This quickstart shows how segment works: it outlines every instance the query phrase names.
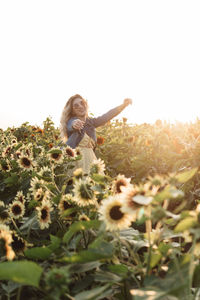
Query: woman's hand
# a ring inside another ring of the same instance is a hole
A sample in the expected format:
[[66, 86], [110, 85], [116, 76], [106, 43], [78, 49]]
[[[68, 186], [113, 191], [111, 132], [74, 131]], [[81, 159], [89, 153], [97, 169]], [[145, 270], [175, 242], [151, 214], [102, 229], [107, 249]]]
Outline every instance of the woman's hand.
[[84, 126], [85, 122], [80, 120], [81, 119], [77, 119], [72, 122], [72, 127], [77, 130], [81, 130]]
[[128, 98], [127, 98], [125, 99], [124, 100], [123, 105], [126, 107], [127, 106], [131, 104], [132, 104], [132, 99]]

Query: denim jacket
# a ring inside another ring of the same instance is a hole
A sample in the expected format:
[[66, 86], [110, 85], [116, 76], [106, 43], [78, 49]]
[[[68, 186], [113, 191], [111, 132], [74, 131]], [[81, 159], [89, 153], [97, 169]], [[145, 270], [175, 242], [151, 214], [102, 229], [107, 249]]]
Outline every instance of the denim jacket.
[[72, 122], [78, 117], [72, 117], [67, 123], [67, 131], [68, 139], [66, 143], [66, 144], [72, 148], [76, 148], [79, 144], [83, 137], [85, 133], [93, 139], [96, 144], [96, 140], [97, 141], [95, 128], [103, 125], [110, 120], [119, 114], [125, 107], [126, 106], [120, 105], [110, 110], [106, 113], [96, 118], [86, 118], [86, 121], [84, 127], [80, 131], [75, 129], [72, 126]]

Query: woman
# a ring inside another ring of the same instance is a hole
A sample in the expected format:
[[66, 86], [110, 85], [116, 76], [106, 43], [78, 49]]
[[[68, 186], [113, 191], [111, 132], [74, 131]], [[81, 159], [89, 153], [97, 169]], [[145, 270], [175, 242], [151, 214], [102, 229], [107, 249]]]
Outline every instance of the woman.
[[95, 128], [105, 124], [107, 122], [119, 114], [124, 108], [130, 104], [132, 104], [132, 100], [128, 98], [124, 100], [122, 104], [110, 110], [106, 113], [101, 116], [96, 118], [92, 118], [88, 117], [88, 106], [87, 102], [83, 97], [77, 94], [69, 98], [64, 108], [61, 116], [60, 125], [61, 136], [64, 140], [68, 140], [66, 144], [72, 148], [80, 147], [82, 158], [78, 167], [82, 167], [84, 173], [89, 173], [90, 165], [96, 158], [95, 154], [93, 150], [95, 148], [97, 137], [96, 139], [96, 135]]

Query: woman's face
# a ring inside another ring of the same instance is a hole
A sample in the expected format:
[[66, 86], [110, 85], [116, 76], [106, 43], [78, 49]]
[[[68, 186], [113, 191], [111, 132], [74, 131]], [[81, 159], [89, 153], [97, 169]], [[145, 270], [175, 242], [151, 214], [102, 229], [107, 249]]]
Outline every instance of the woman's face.
[[84, 99], [79, 98], [75, 98], [72, 104], [72, 111], [74, 116], [81, 117], [85, 117], [87, 113], [87, 108], [83, 100]]

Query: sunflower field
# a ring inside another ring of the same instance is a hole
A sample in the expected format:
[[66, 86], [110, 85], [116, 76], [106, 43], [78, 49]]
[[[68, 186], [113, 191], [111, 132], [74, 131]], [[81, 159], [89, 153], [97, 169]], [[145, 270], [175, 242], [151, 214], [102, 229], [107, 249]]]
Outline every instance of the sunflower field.
[[81, 158], [81, 149], [72, 149], [60, 140], [59, 129], [55, 127], [51, 119], [47, 117], [42, 128], [25, 123], [18, 127], [0, 131], [0, 300], [33, 300], [37, 299], [56, 300], [155, 300], [200, 299], [200, 123], [198, 119], [193, 123], [178, 123], [172, 124], [158, 120], [153, 124], [128, 124], [126, 119], [112, 121], [97, 129], [97, 146], [95, 150], [97, 158], [90, 167], [90, 174], [83, 174], [82, 169], [73, 167]]

